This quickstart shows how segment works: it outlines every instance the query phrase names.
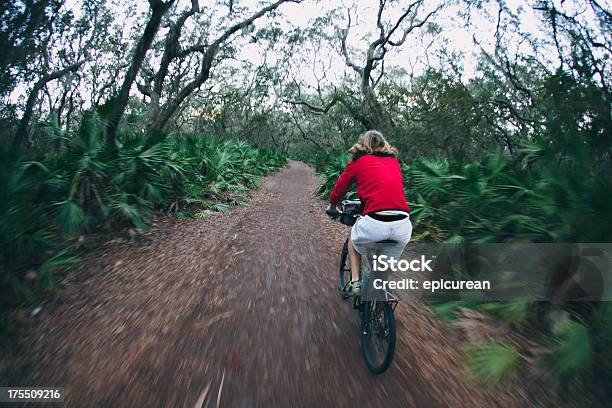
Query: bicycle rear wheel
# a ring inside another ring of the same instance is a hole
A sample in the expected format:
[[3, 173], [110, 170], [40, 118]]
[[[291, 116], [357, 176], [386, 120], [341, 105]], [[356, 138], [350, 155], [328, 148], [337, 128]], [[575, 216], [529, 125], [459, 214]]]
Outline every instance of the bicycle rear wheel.
[[343, 299], [348, 299], [349, 296], [345, 293], [346, 285], [350, 282], [351, 278], [351, 274], [348, 253], [348, 238], [344, 244], [342, 250], [340, 259], [339, 272], [339, 287]]
[[363, 303], [362, 340], [362, 352], [368, 368], [372, 373], [379, 374], [387, 370], [391, 363], [394, 355], [396, 339], [396, 331], [394, 313], [393, 309], [388, 303], [380, 301], [367, 301]]

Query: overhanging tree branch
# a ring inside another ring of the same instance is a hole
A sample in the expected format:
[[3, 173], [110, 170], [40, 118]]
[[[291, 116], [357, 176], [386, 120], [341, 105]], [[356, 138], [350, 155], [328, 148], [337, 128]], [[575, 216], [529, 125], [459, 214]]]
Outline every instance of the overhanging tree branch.
[[26, 142], [29, 131], [29, 126], [33, 111], [34, 105], [38, 97], [38, 94], [45, 86], [49, 82], [62, 77], [68, 73], [77, 71], [89, 59], [85, 59], [45, 75], [40, 78], [34, 85], [28, 97], [24, 111], [24, 113], [19, 123], [18, 129], [16, 133], [16, 141], [23, 143]]
[[170, 119], [182, 102], [209, 79], [211, 70], [214, 62], [223, 44], [233, 35], [237, 32], [247, 27], [256, 20], [279, 7], [281, 4], [289, 2], [295, 3], [299, 3], [303, 0], [279, 0], [261, 9], [249, 17], [231, 26], [206, 48], [203, 55], [201, 64], [200, 71], [196, 78], [185, 85], [177, 94], [175, 98], [166, 102], [161, 109], [161, 111], [155, 121], [150, 125], [151, 129], [162, 129]]
[[[419, 12], [425, 0], [417, 0], [413, 2], [402, 12], [400, 16], [389, 25], [383, 21], [384, 10], [387, 4], [387, 0], [379, 0], [379, 5], [376, 17], [376, 23], [378, 35], [368, 46], [365, 57], [365, 64], [361, 67], [351, 58], [347, 44], [347, 39], [352, 23], [350, 9], [348, 12], [346, 28], [337, 30], [340, 41], [340, 49], [346, 64], [358, 74], [360, 82], [360, 87], [364, 102], [368, 106], [370, 119], [365, 118], [363, 114], [355, 118], [369, 128], [378, 128], [383, 130], [394, 126], [392, 120], [384, 111], [377, 98], [374, 90], [384, 75], [384, 59], [390, 47], [398, 47], [404, 44], [410, 33], [426, 24], [428, 20], [442, 8], [443, 4], [439, 5], [420, 19], [418, 18]], [[405, 20], [409, 20], [408, 26], [404, 28], [402, 36], [394, 42], [391, 37], [404, 25]], [[376, 80], [373, 79], [372, 71], [381, 66], [381, 73]], [[350, 104], [342, 103], [351, 111], [356, 112]]]
[[282, 101], [289, 104], [305, 106], [310, 112], [324, 114], [328, 112], [332, 107], [336, 105], [339, 100], [338, 96], [335, 93], [330, 101], [322, 107], [316, 106], [306, 101], [302, 100], [296, 100], [298, 101], [293, 100], [283, 99]]

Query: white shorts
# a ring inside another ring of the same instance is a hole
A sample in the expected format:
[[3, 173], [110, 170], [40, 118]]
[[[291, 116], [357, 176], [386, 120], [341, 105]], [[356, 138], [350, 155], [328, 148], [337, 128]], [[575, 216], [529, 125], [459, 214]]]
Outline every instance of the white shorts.
[[387, 255], [392, 256], [398, 260], [404, 248], [411, 238], [413, 227], [409, 217], [395, 221], [380, 221], [366, 215], [358, 217], [351, 231], [351, 241], [356, 251], [363, 255], [370, 244], [384, 240], [393, 240], [399, 242], [394, 246], [388, 246], [386, 251]]

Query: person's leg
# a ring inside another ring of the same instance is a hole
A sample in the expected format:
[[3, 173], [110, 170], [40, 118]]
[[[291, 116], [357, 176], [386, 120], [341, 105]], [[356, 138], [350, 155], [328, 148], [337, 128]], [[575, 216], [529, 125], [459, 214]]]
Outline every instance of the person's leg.
[[367, 247], [372, 243], [386, 238], [381, 233], [380, 228], [378, 228], [374, 222], [374, 225], [369, 217], [359, 217], [356, 222], [351, 231], [351, 236], [348, 248], [349, 254], [349, 258], [351, 269], [351, 281], [356, 283], [352, 287], [358, 289], [351, 291], [355, 294], [359, 294], [361, 282], [360, 270], [361, 264], [361, 256], [366, 253]]
[[386, 254], [387, 255], [394, 258], [399, 259], [404, 249], [411, 238], [413, 228], [410, 219], [406, 219], [394, 226], [393, 233], [389, 239], [399, 242], [395, 245], [387, 247]]
[[361, 257], [359, 253], [354, 249], [351, 238], [348, 241], [348, 250], [351, 272], [351, 281], [359, 281], [360, 277], [360, 267]]

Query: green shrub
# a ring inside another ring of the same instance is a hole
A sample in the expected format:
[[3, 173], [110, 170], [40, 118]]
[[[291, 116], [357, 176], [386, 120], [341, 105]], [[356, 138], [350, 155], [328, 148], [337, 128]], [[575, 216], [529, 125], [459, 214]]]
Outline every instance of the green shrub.
[[[227, 211], [231, 205], [244, 204], [241, 196], [260, 183], [260, 177], [285, 165], [287, 159], [276, 151], [259, 149], [243, 142], [199, 135], [173, 136], [162, 133], [150, 134], [122, 131], [113, 146], [105, 139], [105, 126], [95, 112], [86, 112], [79, 127], [72, 135], [61, 131], [51, 122], [36, 127], [41, 142], [28, 152], [9, 144], [0, 146], [0, 311], [5, 311], [23, 301], [32, 302], [36, 293], [54, 285], [53, 271], [63, 265], [73, 264], [75, 257], [65, 250], [68, 242], [80, 235], [105, 227], [131, 227], [145, 229], [153, 211], [159, 210], [173, 212], [180, 216], [206, 217], [213, 211]], [[35, 283], [24, 278], [26, 270], [37, 270]]]
[[471, 346], [468, 352], [468, 363], [475, 377], [478, 381], [487, 385], [498, 385], [503, 379], [516, 373], [519, 365], [520, 355], [512, 345], [502, 342], [484, 341]]

